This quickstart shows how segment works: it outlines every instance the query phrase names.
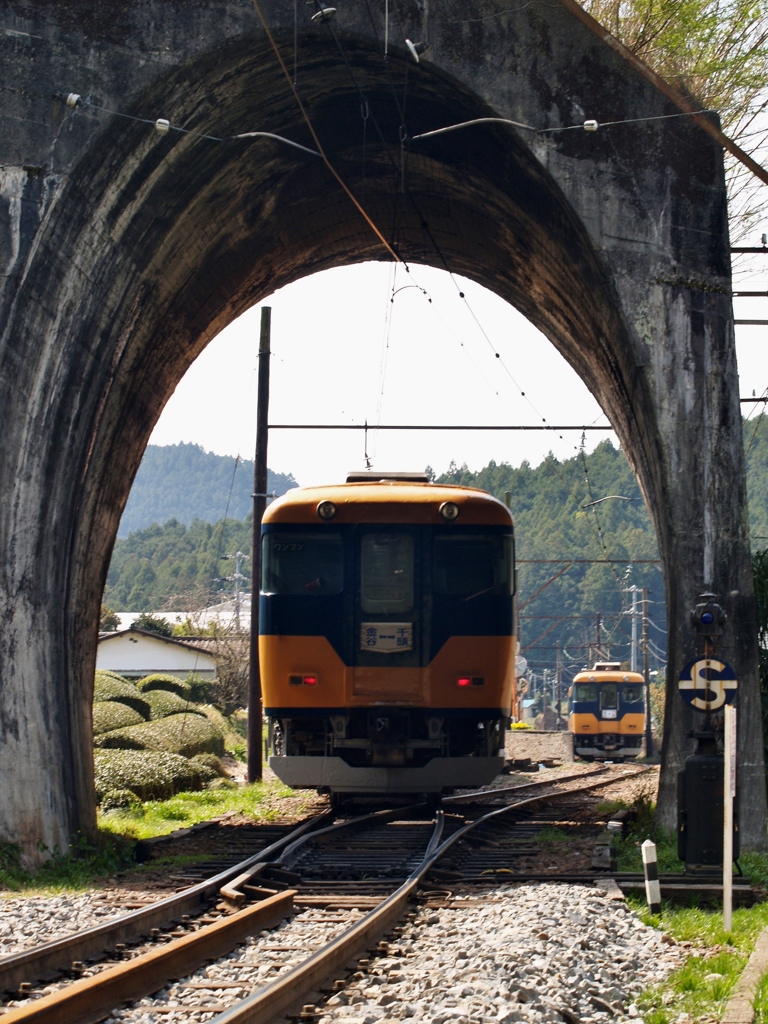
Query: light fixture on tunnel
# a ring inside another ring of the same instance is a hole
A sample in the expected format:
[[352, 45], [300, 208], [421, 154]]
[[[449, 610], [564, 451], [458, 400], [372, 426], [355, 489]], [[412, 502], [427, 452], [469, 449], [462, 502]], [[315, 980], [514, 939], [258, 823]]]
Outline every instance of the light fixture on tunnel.
[[313, 5], [317, 8], [316, 13], [312, 15], [311, 20], [314, 22], [321, 22], [326, 21], [333, 17], [337, 12], [337, 8], [326, 6], [323, 0], [306, 0], [307, 5]]
[[407, 47], [411, 55], [417, 64], [420, 62], [420, 55], [425, 52], [429, 46], [428, 42], [413, 43], [410, 39], [406, 38], [405, 41]]

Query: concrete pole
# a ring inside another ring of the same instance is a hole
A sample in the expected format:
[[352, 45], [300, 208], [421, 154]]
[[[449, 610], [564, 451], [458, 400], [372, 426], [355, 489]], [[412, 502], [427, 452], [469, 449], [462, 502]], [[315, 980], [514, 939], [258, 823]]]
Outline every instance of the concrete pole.
[[725, 931], [730, 932], [732, 925], [732, 888], [733, 866], [733, 804], [735, 793], [736, 755], [736, 708], [727, 704], [724, 709], [724, 775], [723, 854], [723, 922]]
[[630, 668], [632, 672], [636, 672], [638, 660], [637, 655], [638, 639], [637, 620], [638, 616], [637, 605], [637, 596], [638, 588], [634, 584], [630, 589], [632, 593], [632, 602], [631, 651]]
[[267, 456], [271, 321], [271, 307], [262, 307], [258, 371], [257, 423], [254, 474], [252, 555], [250, 657], [248, 699], [248, 782], [260, 781], [262, 777], [262, 700], [259, 658], [259, 601], [261, 570], [261, 523], [267, 500]]
[[646, 759], [653, 755], [652, 723], [651, 718], [650, 689], [649, 653], [648, 632], [648, 593], [647, 588], [642, 588], [642, 621], [643, 625], [642, 638], [644, 685], [646, 713], [645, 720]]

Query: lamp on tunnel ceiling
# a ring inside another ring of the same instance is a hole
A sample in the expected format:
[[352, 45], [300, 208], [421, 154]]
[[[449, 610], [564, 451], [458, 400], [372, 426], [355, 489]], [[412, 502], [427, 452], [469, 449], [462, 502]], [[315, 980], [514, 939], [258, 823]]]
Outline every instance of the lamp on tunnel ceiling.
[[423, 42], [413, 43], [410, 39], [406, 38], [405, 41], [407, 47], [411, 55], [417, 64], [420, 62], [420, 55], [424, 53], [429, 46], [429, 42]]
[[326, 6], [323, 0], [304, 0], [308, 5], [312, 5], [317, 8], [316, 13], [312, 15], [311, 20], [314, 22], [321, 22], [326, 21], [333, 17], [337, 12], [337, 8]]

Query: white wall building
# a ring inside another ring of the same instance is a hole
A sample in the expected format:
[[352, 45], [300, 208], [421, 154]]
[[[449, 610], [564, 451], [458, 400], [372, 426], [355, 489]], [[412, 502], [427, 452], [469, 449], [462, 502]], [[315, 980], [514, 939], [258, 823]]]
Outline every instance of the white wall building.
[[184, 679], [193, 674], [207, 680], [214, 680], [217, 674], [217, 665], [215, 659], [208, 652], [189, 643], [161, 636], [153, 632], [133, 627], [100, 635], [97, 652], [97, 669], [114, 671], [128, 678], [138, 678], [155, 673], [168, 673]]

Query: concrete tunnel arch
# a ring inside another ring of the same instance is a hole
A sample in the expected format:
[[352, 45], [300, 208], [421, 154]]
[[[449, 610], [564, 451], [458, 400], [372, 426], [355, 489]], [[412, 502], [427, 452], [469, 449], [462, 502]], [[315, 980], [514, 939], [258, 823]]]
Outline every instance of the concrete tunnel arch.
[[[183, 373], [211, 339], [240, 313], [278, 288], [317, 270], [384, 256], [382, 247], [321, 161], [271, 141], [214, 142], [191, 135], [158, 134], [146, 123], [96, 114], [87, 108], [55, 113], [72, 165], [47, 207], [8, 315], [16, 333], [6, 333], [5, 380], [12, 384], [10, 443], [0, 457], [0, 474], [14, 494], [0, 529], [11, 555], [6, 572], [3, 716], [6, 740], [1, 754], [39, 795], [35, 801], [22, 786], [0, 799], [0, 832], [21, 842], [65, 846], [70, 832], [94, 828], [90, 706], [99, 604], [120, 516], [152, 428]], [[684, 609], [702, 580], [730, 593], [733, 637], [753, 628], [743, 481], [738, 485], [740, 428], [733, 347], [722, 155], [695, 125], [677, 124], [673, 151], [667, 127], [644, 133], [642, 155], [632, 133], [594, 140], [574, 131], [545, 141], [488, 124], [410, 146], [403, 188], [397, 143], [384, 148], [369, 135], [365, 182], [361, 181], [361, 106], [330, 38], [302, 36], [298, 54], [305, 103], [332, 162], [406, 260], [448, 268], [488, 287], [520, 309], [555, 345], [594, 393], [622, 441], [652, 513], [664, 565], [670, 628], [670, 665], [683, 656]], [[173, 124], [220, 137], [261, 127], [313, 145], [263, 34], [247, 32], [194, 56], [138, 91], [122, 110], [151, 122], [160, 112]], [[405, 54], [393, 54], [387, 68], [374, 41], [352, 27], [343, 34], [345, 50], [387, 140], [398, 140], [399, 120], [389, 81], [409, 75], [407, 118], [411, 132], [484, 116], [510, 116], [450, 61], [411, 67]], [[666, 113], [669, 105], [606, 51], [601, 79], [630, 80], [621, 104]], [[706, 478], [707, 506], [728, 520], [722, 537], [682, 489], [680, 478], [700, 468]], [[640, 221], [649, 225], [649, 251], [610, 254], [606, 227], [631, 234]], [[701, 421], [710, 445], [703, 462], [679, 432], [685, 422]], [[754, 782], [752, 828], [743, 815], [743, 836], [759, 847], [765, 818]], [[19, 655], [24, 630], [35, 619], [51, 641]], [[685, 715], [669, 700], [670, 740], [684, 750]], [[756, 687], [756, 653], [746, 647], [728, 659], [740, 662]], [[542, 122], [559, 100], [550, 94], [526, 113]], [[691, 241], [686, 232], [692, 218], [703, 218], [709, 236]], [[687, 384], [702, 391], [705, 401], [685, 407]], [[680, 755], [670, 748], [667, 790]], [[645, 288], [633, 293], [631, 282], [640, 273]], [[610, 164], [615, 179], [609, 191], [604, 168]], [[761, 766], [753, 760], [751, 778], [759, 781]], [[756, 746], [747, 726], [742, 744]]]

